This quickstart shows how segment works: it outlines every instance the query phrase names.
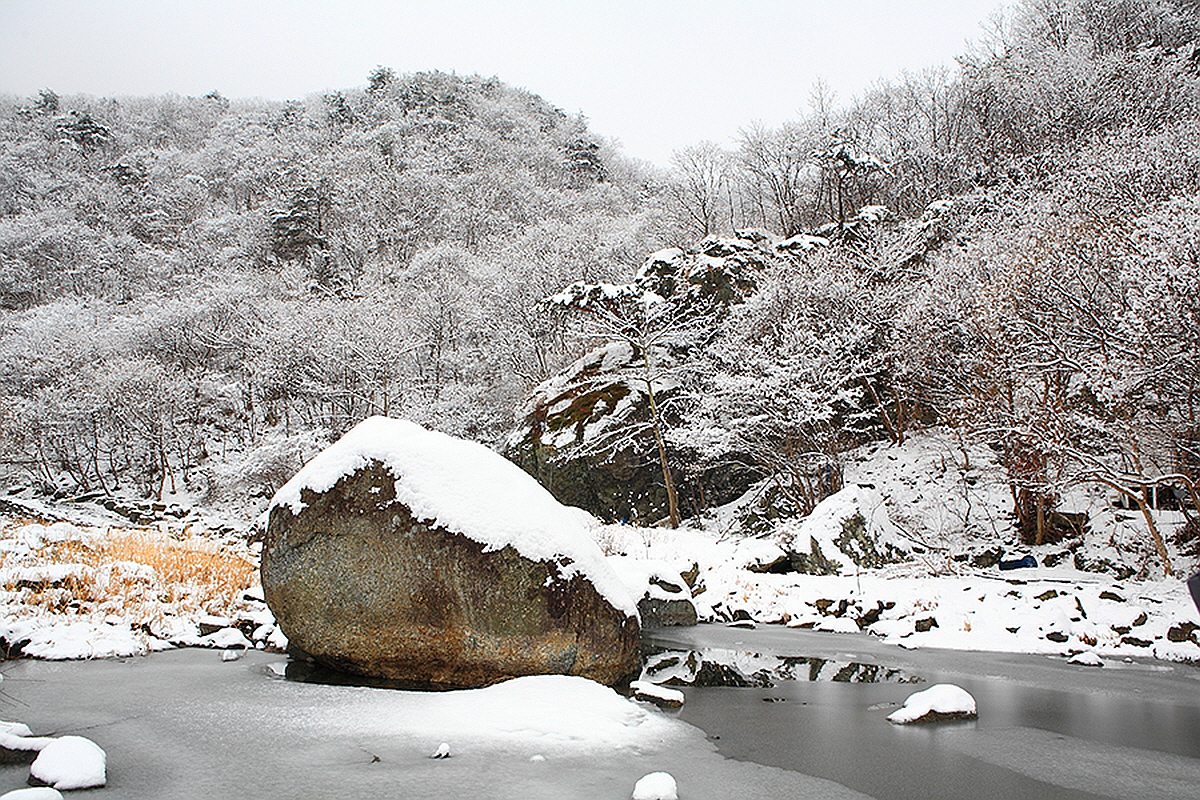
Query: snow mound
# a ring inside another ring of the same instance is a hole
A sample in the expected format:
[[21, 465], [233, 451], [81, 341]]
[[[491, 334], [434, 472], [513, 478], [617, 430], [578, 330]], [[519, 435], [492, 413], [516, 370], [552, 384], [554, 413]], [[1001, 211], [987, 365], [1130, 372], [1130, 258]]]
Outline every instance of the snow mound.
[[63, 736], [46, 745], [30, 767], [31, 776], [59, 790], [85, 789], [104, 786], [106, 782], [106, 755], [103, 749], [90, 740], [80, 736]]
[[644, 776], [636, 782], [631, 800], [678, 800], [676, 780], [669, 773], [663, 772], [655, 772]]
[[[623, 697], [613, 689], [579, 676], [544, 675], [520, 677], [485, 688], [444, 692], [363, 692], [347, 695], [339, 707], [311, 713], [300, 712], [301, 722], [315, 733], [377, 735], [431, 742], [450, 741], [458, 751], [491, 749], [518, 750], [551, 758], [611, 752], [621, 748], [656, 748], [688, 735], [689, 728], [656, 710]], [[234, 701], [229, 701], [230, 713], [234, 713]]]
[[0, 800], [63, 800], [63, 795], [56, 789], [49, 787], [32, 787], [10, 791], [0, 796]]
[[68, 660], [133, 656], [146, 654], [148, 648], [145, 642], [126, 627], [84, 621], [86, 622], [54, 623], [33, 629], [23, 649], [24, 655], [47, 660]]
[[534, 479], [516, 465], [482, 445], [426, 429], [409, 421], [375, 416], [363, 421], [306, 465], [274, 497], [269, 508], [288, 507], [294, 515], [303, 511], [302, 490], [326, 492], [342, 478], [378, 460], [396, 476], [395, 495], [419, 521], [439, 526], [483, 544], [489, 551], [511, 546], [527, 559], [558, 562], [566, 579], [581, 573], [613, 606], [633, 617], [637, 606], [581, 523], [579, 513], [561, 504]]
[[887, 717], [888, 721], [897, 724], [906, 724], [951, 718], [958, 719], [974, 718], [977, 714], [975, 701], [972, 695], [962, 688], [952, 684], [937, 684], [927, 689], [910, 695], [906, 700], [903, 707]]
[[1103, 659], [1093, 651], [1084, 651], [1068, 659], [1068, 663], [1085, 666], [1096, 667], [1102, 667], [1105, 665]]

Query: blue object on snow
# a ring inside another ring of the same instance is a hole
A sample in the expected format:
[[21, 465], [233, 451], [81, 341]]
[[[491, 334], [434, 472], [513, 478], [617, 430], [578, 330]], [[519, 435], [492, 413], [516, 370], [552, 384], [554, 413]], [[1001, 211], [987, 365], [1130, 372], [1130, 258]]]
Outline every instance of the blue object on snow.
[[999, 570], [1010, 570], [1026, 568], [1035, 568], [1038, 566], [1037, 561], [1033, 555], [1027, 555], [1022, 558], [1014, 560], [1001, 560], [999, 563]]
[[1192, 599], [1198, 610], [1200, 610], [1200, 573], [1197, 574], [1188, 579], [1187, 583]]

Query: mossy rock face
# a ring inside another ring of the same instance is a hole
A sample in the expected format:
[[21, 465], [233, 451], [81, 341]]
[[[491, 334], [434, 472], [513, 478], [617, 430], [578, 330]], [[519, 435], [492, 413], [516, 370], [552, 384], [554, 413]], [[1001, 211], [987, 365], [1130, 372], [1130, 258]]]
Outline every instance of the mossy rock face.
[[320, 493], [302, 490], [303, 509], [294, 514], [287, 505], [272, 508], [262, 555], [261, 573], [265, 599], [291, 643], [326, 666], [351, 673], [442, 687], [480, 686], [521, 675], [550, 674], [580, 675], [609, 685], [635, 677], [640, 666], [638, 621], [616, 608], [581, 574], [565, 577], [557, 562], [528, 559], [511, 546], [490, 550], [467, 536], [416, 520], [395, 494], [396, 475], [376, 460]]
[[841, 575], [842, 563], [829, 557], [824, 554], [816, 540], [810, 538], [810, 548], [808, 552], [789, 551], [788, 555], [794, 572], [805, 574], [816, 575]]

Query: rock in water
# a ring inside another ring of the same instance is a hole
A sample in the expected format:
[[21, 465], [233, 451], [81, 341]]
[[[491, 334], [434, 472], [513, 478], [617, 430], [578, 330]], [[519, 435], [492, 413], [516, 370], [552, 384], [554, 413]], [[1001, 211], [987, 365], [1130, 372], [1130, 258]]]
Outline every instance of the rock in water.
[[100, 787], [106, 785], [106, 752], [88, 738], [70, 735], [54, 739], [42, 749], [30, 768], [30, 780], [52, 787], [57, 790], [73, 790]]
[[907, 724], [977, 719], [976, 701], [964, 688], [951, 684], [936, 684], [925, 690], [911, 694], [905, 701], [902, 707], [887, 717], [888, 721], [894, 724]]
[[637, 675], [639, 626], [634, 603], [587, 533], [578, 510], [564, 507], [522, 470], [481, 445], [426, 430], [411, 422], [376, 417], [366, 420], [308, 464], [278, 492], [271, 504], [261, 570], [265, 599], [291, 644], [330, 667], [365, 675], [445, 686], [481, 686], [516, 676], [553, 673], [583, 676], [610, 685]]
[[655, 772], [644, 776], [636, 782], [631, 800], [678, 800], [676, 780], [669, 773], [663, 772]]

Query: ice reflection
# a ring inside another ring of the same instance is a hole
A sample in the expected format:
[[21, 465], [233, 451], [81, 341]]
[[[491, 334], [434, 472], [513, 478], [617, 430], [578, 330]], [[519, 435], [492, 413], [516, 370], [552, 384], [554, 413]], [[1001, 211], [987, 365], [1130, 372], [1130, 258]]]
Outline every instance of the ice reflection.
[[664, 685], [707, 687], [770, 687], [781, 681], [836, 682], [841, 683], [920, 683], [923, 679], [901, 669], [878, 664], [811, 656], [784, 656], [714, 648], [698, 650], [685, 650], [649, 648], [641, 679]]

